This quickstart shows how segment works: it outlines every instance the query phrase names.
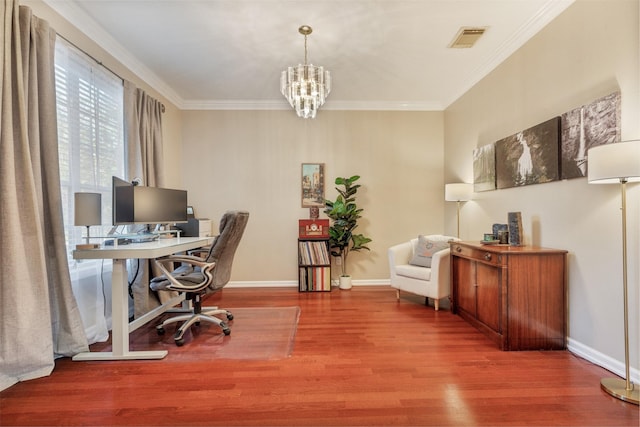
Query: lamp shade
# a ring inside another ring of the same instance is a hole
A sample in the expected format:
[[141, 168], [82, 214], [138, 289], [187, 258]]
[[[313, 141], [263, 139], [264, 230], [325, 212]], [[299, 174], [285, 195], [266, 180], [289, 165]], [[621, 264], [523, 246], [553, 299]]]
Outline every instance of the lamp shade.
[[472, 184], [464, 183], [451, 183], [445, 185], [445, 201], [468, 201], [472, 199], [473, 189]]
[[74, 225], [79, 226], [83, 226], [100, 225], [102, 221], [101, 218], [101, 193], [96, 193], [80, 192], [74, 194]]
[[627, 182], [640, 182], [640, 140], [630, 140], [616, 143], [601, 145], [588, 150], [588, 182], [592, 184], [616, 184], [621, 182], [621, 179], [626, 179]]

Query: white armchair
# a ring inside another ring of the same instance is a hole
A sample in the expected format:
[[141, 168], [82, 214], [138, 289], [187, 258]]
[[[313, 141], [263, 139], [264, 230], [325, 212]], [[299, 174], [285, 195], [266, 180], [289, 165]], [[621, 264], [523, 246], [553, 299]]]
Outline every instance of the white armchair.
[[[450, 249], [446, 248], [436, 252], [431, 257], [430, 267], [415, 265], [410, 262], [415, 261], [414, 254], [415, 248], [418, 242], [418, 238], [393, 246], [388, 251], [391, 286], [397, 289], [397, 298], [400, 299], [400, 290], [433, 299], [435, 311], [439, 310], [439, 300], [450, 295]], [[458, 241], [459, 239], [451, 236], [437, 235], [428, 235], [423, 237], [442, 245], [451, 241]]]

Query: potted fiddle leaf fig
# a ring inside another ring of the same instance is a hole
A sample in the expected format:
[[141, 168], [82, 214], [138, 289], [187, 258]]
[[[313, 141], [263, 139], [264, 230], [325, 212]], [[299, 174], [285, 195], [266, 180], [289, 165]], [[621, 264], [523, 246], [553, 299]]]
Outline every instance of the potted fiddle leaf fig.
[[361, 216], [362, 208], [358, 208], [355, 201], [355, 197], [360, 185], [355, 183], [361, 176], [355, 175], [349, 178], [339, 177], [335, 179], [336, 189], [339, 193], [335, 201], [325, 199], [325, 208], [324, 212], [332, 221], [329, 231], [329, 242], [331, 250], [331, 255], [339, 258], [341, 267], [340, 284], [341, 289], [351, 289], [351, 278], [347, 271], [347, 260], [348, 254], [352, 251], [371, 250], [366, 245], [373, 240], [361, 234], [357, 234], [353, 232], [358, 227], [358, 220]]

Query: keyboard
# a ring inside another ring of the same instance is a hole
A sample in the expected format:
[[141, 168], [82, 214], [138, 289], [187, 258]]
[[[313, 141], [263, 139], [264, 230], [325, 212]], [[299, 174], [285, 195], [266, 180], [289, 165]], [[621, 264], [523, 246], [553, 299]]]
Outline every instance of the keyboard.
[[154, 241], [158, 239], [158, 235], [152, 234], [143, 234], [138, 236], [130, 238], [131, 243], [141, 243], [150, 242]]

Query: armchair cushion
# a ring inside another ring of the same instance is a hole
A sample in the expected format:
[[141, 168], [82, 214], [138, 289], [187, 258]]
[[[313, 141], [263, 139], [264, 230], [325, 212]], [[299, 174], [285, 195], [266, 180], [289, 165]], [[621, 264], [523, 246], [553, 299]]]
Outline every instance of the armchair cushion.
[[432, 258], [436, 252], [449, 248], [449, 242], [439, 239], [432, 239], [420, 234], [414, 246], [413, 256], [409, 262], [410, 265], [431, 268]]
[[411, 278], [420, 280], [429, 281], [431, 277], [431, 269], [413, 265], [406, 264], [402, 265], [397, 265], [394, 272], [398, 275]]

